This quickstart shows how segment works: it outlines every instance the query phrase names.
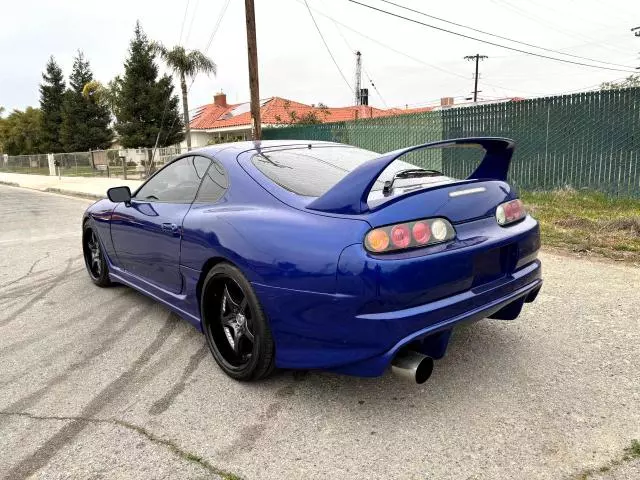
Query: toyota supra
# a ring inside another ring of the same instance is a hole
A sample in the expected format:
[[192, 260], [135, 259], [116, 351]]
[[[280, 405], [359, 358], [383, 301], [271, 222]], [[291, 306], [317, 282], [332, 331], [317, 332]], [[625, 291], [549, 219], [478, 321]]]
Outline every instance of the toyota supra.
[[[382, 154], [338, 143], [302, 140], [241, 142], [209, 146], [179, 156], [155, 172], [133, 194], [128, 187], [113, 187], [84, 213], [82, 243], [86, 267], [91, 281], [101, 287], [116, 283], [127, 285], [165, 305], [203, 332], [216, 362], [227, 375], [237, 380], [258, 380], [276, 369], [317, 369], [359, 376], [379, 376], [389, 369], [421, 384], [432, 372], [434, 360], [444, 356], [454, 326], [486, 318], [513, 320], [520, 314], [525, 303], [534, 301], [542, 286], [539, 227], [507, 180], [515, 142], [504, 138], [485, 137], [448, 140], [414, 146]], [[417, 152], [460, 147], [478, 149], [482, 156], [466, 178], [457, 178], [411, 161]]]

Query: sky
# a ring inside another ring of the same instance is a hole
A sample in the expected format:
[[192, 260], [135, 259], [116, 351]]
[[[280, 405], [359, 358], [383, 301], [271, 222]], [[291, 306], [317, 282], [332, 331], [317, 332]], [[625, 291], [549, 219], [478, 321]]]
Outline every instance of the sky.
[[[309, 104], [322, 102], [332, 107], [352, 105], [356, 50], [361, 51], [364, 69], [362, 86], [370, 88], [370, 105], [382, 108], [431, 105], [448, 95], [461, 102], [472, 93], [474, 64], [462, 57], [478, 53], [489, 57], [480, 64], [479, 98], [531, 97], [583, 90], [630, 75], [627, 71], [640, 65], [640, 39], [629, 30], [640, 25], [640, 3], [636, 0], [453, 0], [438, 2], [414, 0], [392, 0], [396, 3], [454, 22], [527, 43], [599, 61], [618, 64], [624, 67], [600, 63], [596, 65], [625, 71], [613, 71], [552, 61], [463, 38], [374, 11], [345, 0], [307, 0], [320, 30], [341, 71], [335, 66], [303, 0], [255, 0], [261, 98], [278, 96]], [[38, 105], [40, 77], [49, 56], [53, 55], [68, 77], [77, 50], [82, 50], [90, 62], [95, 78], [105, 83], [121, 73], [136, 19], [148, 36], [169, 46], [181, 44], [187, 48], [205, 50], [227, 0], [111, 0], [107, 2], [68, 0], [0, 0], [3, 21], [0, 27], [0, 105], [8, 111]], [[244, 1], [231, 0], [206, 53], [217, 63], [217, 76], [197, 76], [189, 93], [190, 108], [212, 102], [214, 93], [223, 91], [231, 104], [249, 100]], [[410, 12], [378, 0], [357, 0], [367, 4], [437, 26], [493, 42], [577, 62], [595, 63], [497, 39]]]

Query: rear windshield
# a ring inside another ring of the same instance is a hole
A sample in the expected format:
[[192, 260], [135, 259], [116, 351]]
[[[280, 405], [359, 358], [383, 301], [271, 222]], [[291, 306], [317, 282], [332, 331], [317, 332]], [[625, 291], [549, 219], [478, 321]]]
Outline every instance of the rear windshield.
[[[254, 156], [252, 162], [258, 169], [275, 183], [290, 191], [300, 195], [317, 197], [322, 195], [349, 173], [363, 163], [380, 156], [378, 153], [353, 147], [337, 146], [316, 146], [259, 153]], [[401, 161], [395, 161], [381, 174], [372, 190], [382, 190], [385, 181], [393, 177], [394, 172], [402, 169], [417, 168], [412, 164]]]

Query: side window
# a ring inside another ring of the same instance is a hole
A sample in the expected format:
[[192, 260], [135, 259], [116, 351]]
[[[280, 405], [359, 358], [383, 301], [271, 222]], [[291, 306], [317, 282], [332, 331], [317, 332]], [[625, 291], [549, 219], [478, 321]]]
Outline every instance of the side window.
[[196, 202], [201, 203], [212, 203], [218, 201], [224, 194], [228, 186], [228, 178], [224, 169], [218, 162], [214, 161], [205, 176], [203, 180], [197, 195]]
[[211, 162], [209, 159], [201, 156], [194, 156], [193, 159], [194, 166], [196, 170], [198, 177], [202, 179], [205, 173]]
[[194, 199], [200, 183], [200, 178], [197, 173], [192, 157], [186, 157], [171, 163], [162, 169], [145, 184], [141, 188], [134, 197], [139, 200], [143, 200], [176, 203], [191, 203]]

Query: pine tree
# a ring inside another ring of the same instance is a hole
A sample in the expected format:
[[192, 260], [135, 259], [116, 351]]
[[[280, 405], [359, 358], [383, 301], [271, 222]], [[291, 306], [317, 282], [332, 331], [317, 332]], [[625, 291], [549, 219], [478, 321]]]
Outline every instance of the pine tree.
[[174, 89], [171, 77], [165, 75], [158, 79], [158, 67], [155, 63], [151, 44], [142, 29], [138, 21], [134, 31], [134, 36], [130, 44], [129, 56], [125, 63], [125, 72], [123, 78], [117, 78], [117, 95], [115, 113], [117, 120], [115, 128], [119, 136], [119, 141], [125, 148], [153, 147], [160, 131], [159, 145], [163, 147], [178, 144], [184, 137], [183, 126], [178, 107], [178, 96], [173, 93]]
[[60, 139], [60, 132], [62, 121], [62, 113], [65, 90], [65, 83], [63, 74], [61, 69], [55, 61], [52, 55], [46, 65], [46, 71], [42, 74], [43, 82], [40, 86], [40, 108], [42, 116], [42, 147], [46, 152], [57, 153], [62, 151], [62, 147]]
[[61, 132], [61, 139], [64, 150], [68, 152], [83, 151], [98, 149], [105, 149], [109, 147], [113, 136], [109, 125], [111, 120], [109, 110], [104, 104], [89, 96], [83, 96], [84, 85], [94, 80], [89, 63], [80, 50], [74, 61], [72, 72], [69, 78], [70, 87], [65, 93], [64, 99]]

